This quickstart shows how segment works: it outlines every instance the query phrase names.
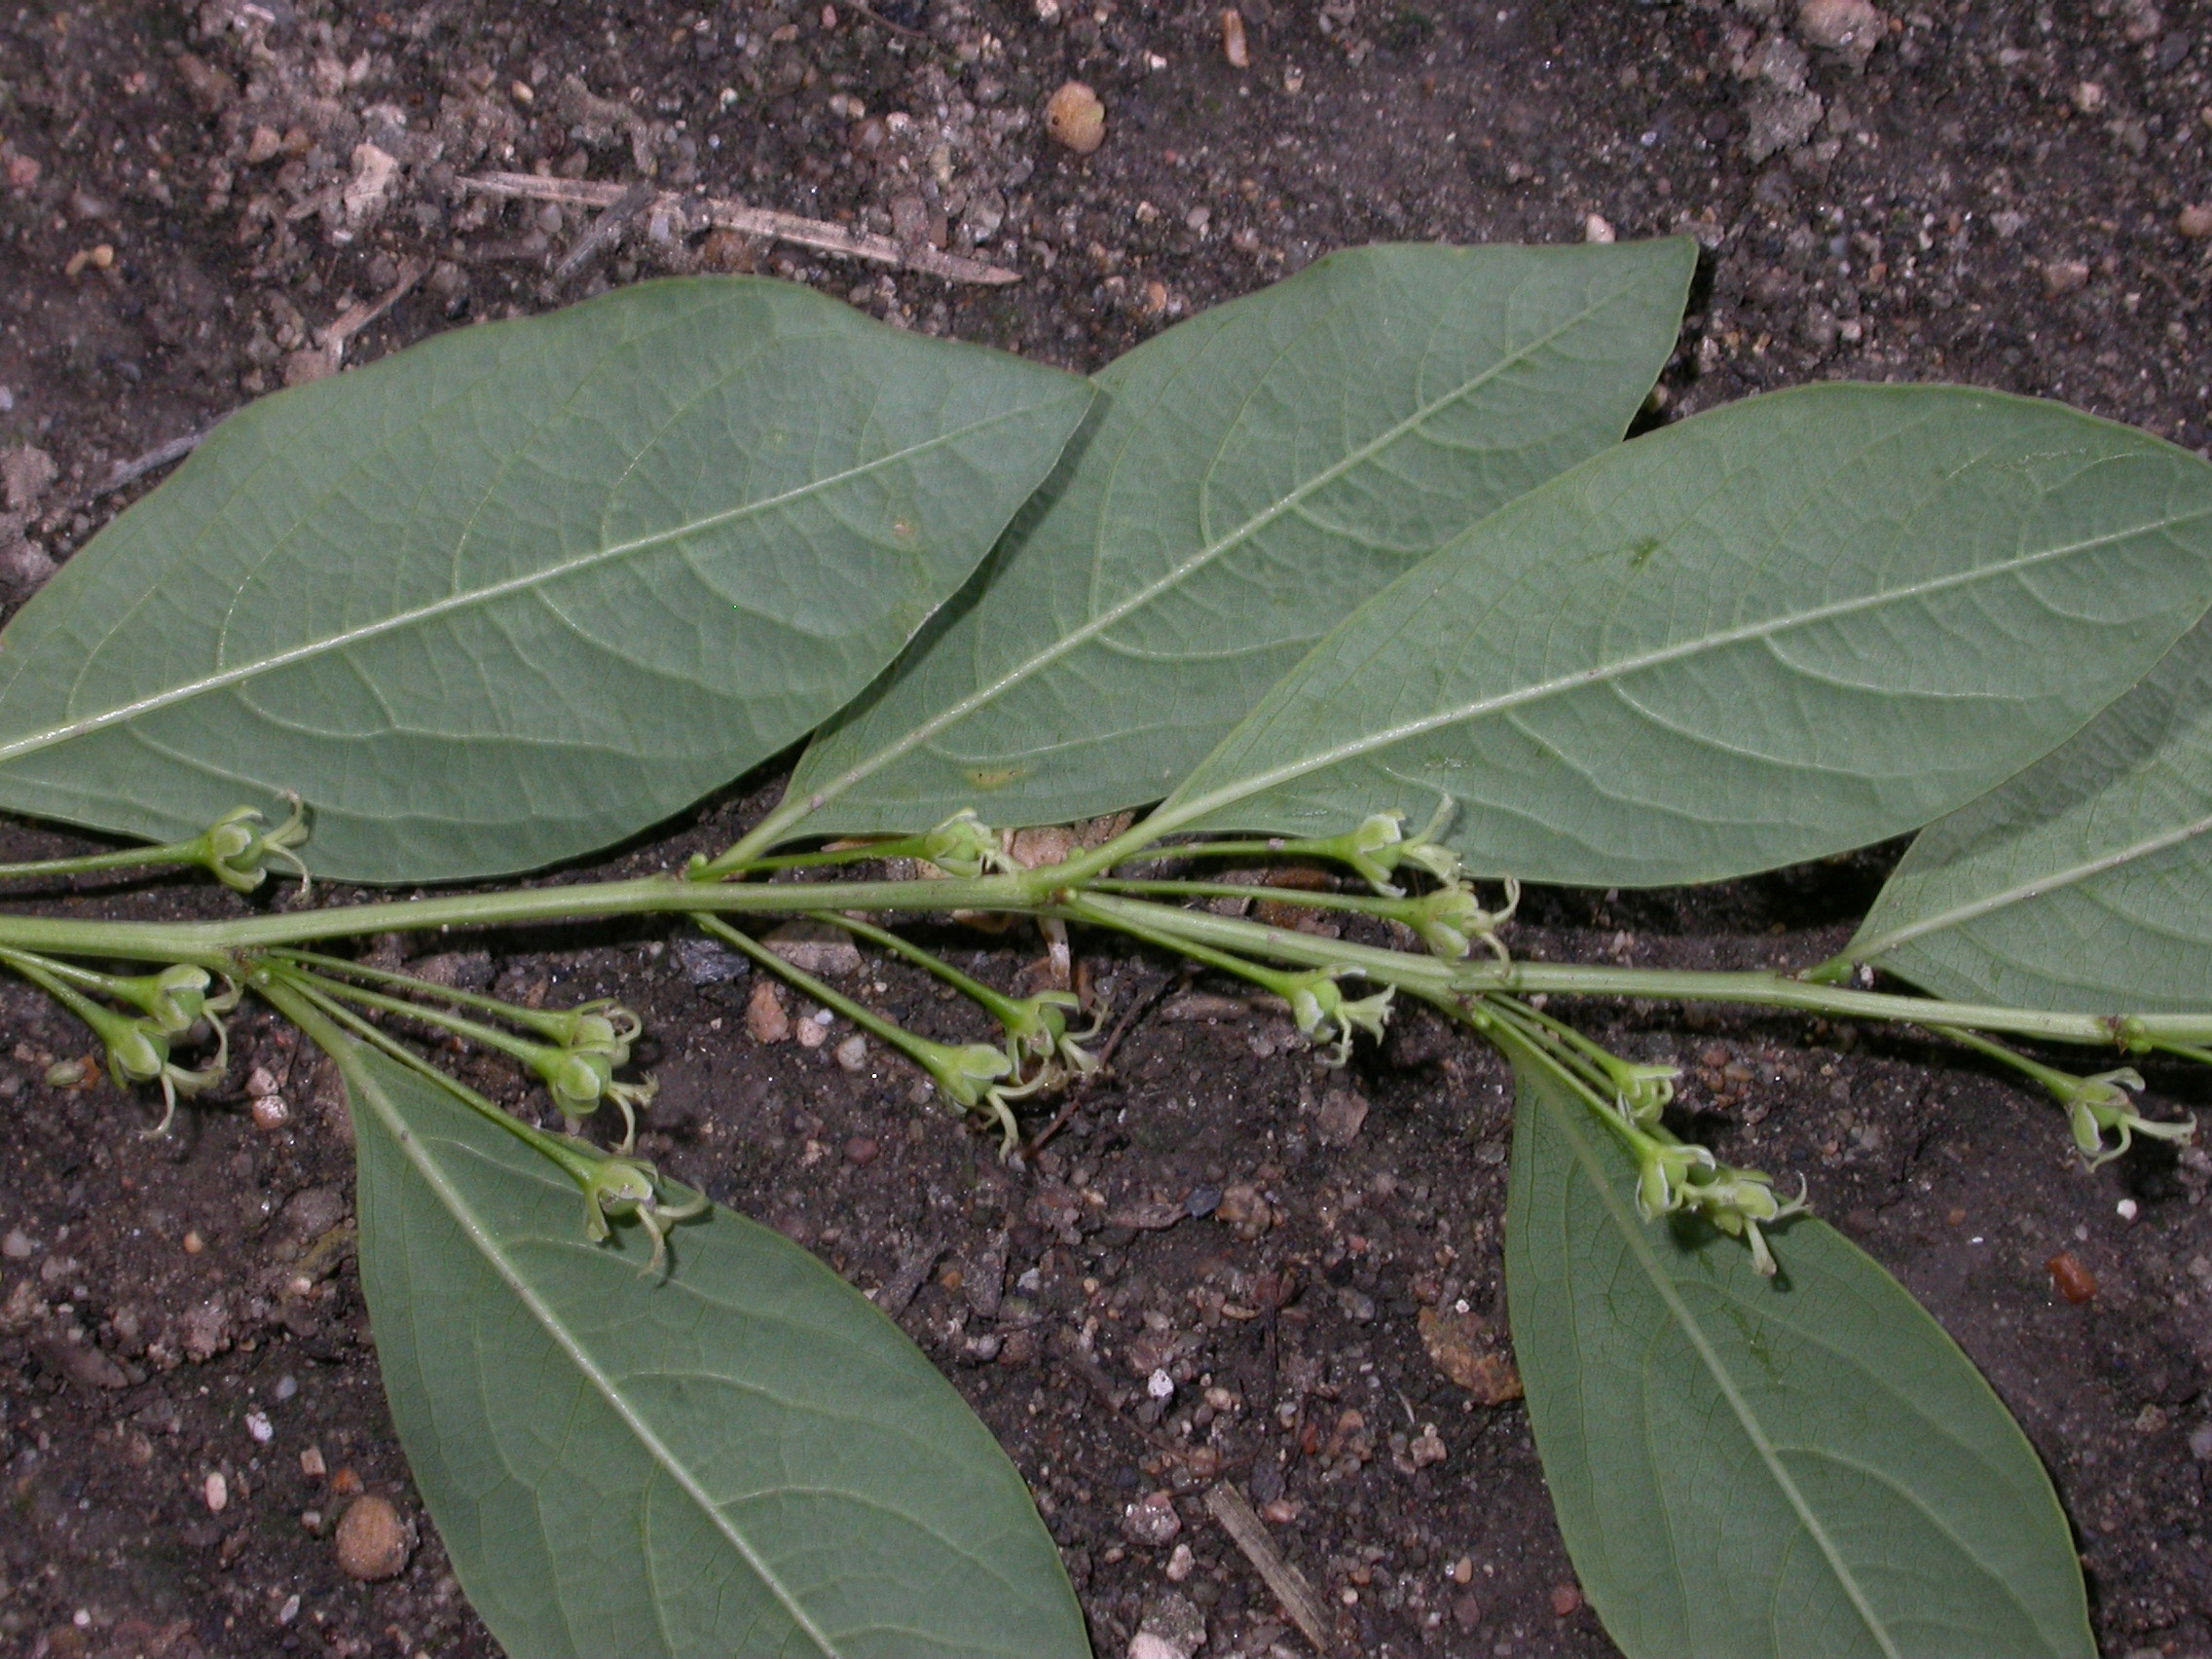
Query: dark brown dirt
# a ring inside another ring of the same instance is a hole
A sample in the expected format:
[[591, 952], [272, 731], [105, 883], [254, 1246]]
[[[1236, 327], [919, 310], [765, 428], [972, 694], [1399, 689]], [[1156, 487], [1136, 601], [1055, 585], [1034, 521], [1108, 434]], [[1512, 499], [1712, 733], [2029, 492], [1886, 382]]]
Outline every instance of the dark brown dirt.
[[[2183, 1], [1890, 6], [1867, 62], [1803, 45], [1793, 1], [1246, 4], [1249, 70], [1225, 63], [1213, 6], [879, 0], [880, 23], [849, 6], [216, 3], [12, 8], [0, 20], [0, 454], [16, 454], [0, 529], [0, 597], [17, 602], [129, 498], [100, 492], [112, 468], [313, 367], [314, 331], [423, 262], [424, 280], [346, 348], [357, 362], [432, 332], [665, 271], [756, 269], [815, 283], [879, 314], [1088, 370], [1170, 321], [1345, 244], [1387, 238], [1552, 240], [1690, 229], [1710, 251], [1662, 414], [1818, 377], [1954, 379], [2059, 398], [2205, 447], [2207, 242], [2182, 235], [2181, 209], [2212, 198], [2212, 9]], [[911, 1077], [745, 1035], [747, 980], [660, 929], [438, 943], [437, 971], [556, 996], [617, 995], [647, 1017], [664, 1089], [646, 1148], [674, 1172], [796, 1236], [867, 1288], [931, 1260], [903, 1322], [1010, 1446], [1064, 1549], [1102, 1655], [1120, 1655], [1148, 1605], [1181, 1594], [1204, 1613], [1211, 1655], [1303, 1648], [1196, 1496], [1220, 1472], [1245, 1485], [1362, 1653], [1594, 1655], [1611, 1651], [1571, 1584], [1520, 1408], [1477, 1406], [1422, 1346], [1423, 1309], [1496, 1323], [1508, 1079], [1479, 1045], [1416, 1021], [1342, 1075], [1319, 1072], [1277, 1016], [1191, 1002], [1170, 964], [1095, 945], [1085, 954], [1117, 1008], [1141, 1007], [1113, 1068], [1029, 1171], [910, 1104]], [[153, 1141], [145, 1102], [44, 1081], [86, 1035], [18, 988], [0, 1011], [0, 1647], [39, 1655], [488, 1654], [429, 1528], [398, 1578], [360, 1585], [339, 1573], [331, 1534], [355, 1484], [420, 1515], [383, 1404], [348, 1248], [349, 1155], [330, 1084], [275, 1024], [247, 1023], [228, 1088]], [[1946, 1051], [1801, 1021], [1596, 1009], [1585, 1023], [1625, 1051], [1686, 1065], [1685, 1104], [1729, 1157], [1810, 1177], [1818, 1205], [1901, 1276], [1982, 1365], [2048, 1463], [2080, 1534], [2101, 1640], [2114, 1659], [2212, 1654], [2210, 1160], [2156, 1151], [2092, 1178], [2073, 1169], [2055, 1112]], [[1696, 895], [1533, 895], [1517, 951], [1670, 965], [1808, 964], [1834, 949], [1881, 873], [1872, 857]], [[455, 181], [491, 166], [698, 189], [969, 252], [1024, 274], [1014, 289], [957, 286], [732, 239], [655, 240], [651, 225], [556, 286], [575, 216], [467, 197]], [[972, 1031], [970, 1016], [903, 968], [869, 964], [855, 993], [937, 1034]], [[1109, 107], [1105, 147], [1079, 161], [1042, 136], [1043, 100], [1079, 75]], [[618, 866], [652, 869], [723, 840], [765, 797], [748, 789]], [[1123, 1527], [1128, 1503], [1171, 1493], [1191, 1570]], [[985, 977], [1011, 979], [1035, 946], [953, 936], [942, 942]], [[381, 207], [346, 207], [367, 143], [398, 164]], [[258, 1129], [244, 1108], [257, 1067], [290, 1104], [288, 1124]], [[2060, 1300], [2044, 1263], [2068, 1251], [2096, 1278], [2090, 1301]], [[129, 900], [140, 913], [222, 905], [222, 897], [157, 888]], [[23, 825], [0, 834], [10, 858], [69, 844]], [[1416, 1467], [1430, 1423], [1446, 1456]]]

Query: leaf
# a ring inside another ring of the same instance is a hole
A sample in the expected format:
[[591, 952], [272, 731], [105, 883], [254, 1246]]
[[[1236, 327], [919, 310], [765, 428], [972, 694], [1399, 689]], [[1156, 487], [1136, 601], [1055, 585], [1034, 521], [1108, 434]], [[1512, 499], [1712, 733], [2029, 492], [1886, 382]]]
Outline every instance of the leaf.
[[1633, 1205], [1634, 1163], [1584, 1104], [1526, 1054], [1515, 1056], [1520, 1087], [1505, 1246], [1510, 1316], [1530, 1419], [1562, 1530], [1583, 1589], [1628, 1659], [2095, 1659], [2083, 1590], [2064, 1516], [2029, 1445], [1972, 1364], [1904, 1290], [1861, 1251], [1817, 1220], [1796, 1219], [1775, 1236], [1779, 1280], [1760, 1279], [1741, 1242], [1641, 1221]]
[[1395, 806], [1419, 825], [1444, 795], [1459, 808], [1449, 841], [1478, 869], [1548, 882], [1630, 886], [1717, 880], [1855, 847], [1912, 829], [1970, 800], [2050, 751], [2140, 678], [2212, 600], [2212, 466], [2148, 436], [2047, 404], [1962, 388], [1829, 385], [1748, 400], [1646, 435], [1587, 462], [1506, 507], [1397, 582], [1325, 639], [1154, 815], [1153, 828], [1329, 833]]
[[972, 805], [993, 824], [1060, 822], [1158, 799], [1325, 631], [1385, 582], [1491, 510], [1617, 439], [1672, 350], [1696, 249], [1679, 239], [1634, 245], [1561, 248], [1381, 246], [1329, 256], [1289, 280], [1189, 320], [1126, 354], [1096, 377], [1103, 397], [1051, 481], [1002, 544], [965, 607], [952, 607], [873, 694], [820, 735], [791, 783], [789, 819], [828, 832], [920, 829]]
[[512, 871], [581, 854], [646, 828], [801, 736], [864, 686], [961, 582], [1055, 459], [1091, 395], [1084, 383], [1000, 354], [903, 334], [798, 287], [749, 278], [648, 283], [542, 318], [452, 332], [368, 368], [264, 399], [227, 421], [172, 480], [103, 532], [0, 635], [0, 807], [161, 839], [188, 837], [233, 807], [296, 790], [314, 808], [316, 872], [363, 881], [418, 881]]
[[887, 1318], [816, 1260], [778, 1235], [720, 1208], [673, 1230], [669, 1276], [648, 1280], [643, 1229], [619, 1224], [610, 1245], [587, 1243], [578, 1188], [549, 1161], [412, 1071], [350, 1043], [342, 1051], [357, 1136], [361, 1272], [387, 1395], [411, 1468], [471, 1603], [511, 1659], [685, 1656], [866, 1659], [1088, 1659], [1081, 1612], [1018, 1474], [956, 1393]]
[[2212, 623], [2199, 622], [2140, 683], [2047, 758], [1923, 831], [1889, 879], [1846, 953], [1853, 960], [1881, 966], [1945, 998], [2094, 1013], [2197, 1012], [2212, 973]]

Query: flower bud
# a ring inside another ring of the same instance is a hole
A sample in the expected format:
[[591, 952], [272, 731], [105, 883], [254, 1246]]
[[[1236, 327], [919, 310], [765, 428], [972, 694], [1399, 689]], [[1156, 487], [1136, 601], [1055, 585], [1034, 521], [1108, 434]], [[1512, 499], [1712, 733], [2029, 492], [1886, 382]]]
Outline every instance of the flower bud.
[[923, 853], [928, 862], [951, 875], [974, 878], [989, 870], [1009, 867], [997, 831], [982, 824], [972, 809], [966, 809], [941, 823], [922, 838]]

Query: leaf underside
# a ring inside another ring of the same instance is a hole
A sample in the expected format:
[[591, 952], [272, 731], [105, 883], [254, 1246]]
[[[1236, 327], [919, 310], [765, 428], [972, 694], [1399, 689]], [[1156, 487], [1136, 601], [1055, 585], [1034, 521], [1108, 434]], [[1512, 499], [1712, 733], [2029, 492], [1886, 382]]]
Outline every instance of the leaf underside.
[[1559, 883], [1634, 886], [1718, 880], [1860, 846], [1920, 826], [1969, 801], [2055, 748], [2143, 675], [2212, 601], [2212, 467], [2154, 438], [2052, 405], [1963, 388], [1826, 385], [1735, 403], [1619, 446], [1512, 503], [1399, 580], [1322, 642], [1164, 803], [1158, 820], [1172, 827], [1329, 833], [1394, 805], [1419, 822], [1445, 796], [1459, 807], [1451, 840], [1475, 869]]
[[2034, 1452], [1972, 1364], [1898, 1283], [1829, 1227], [1801, 1218], [1778, 1234], [1779, 1281], [1760, 1279], [1741, 1242], [1642, 1223], [1633, 1207], [1634, 1164], [1582, 1102], [1521, 1055], [1506, 1255], [1512, 1332], [1537, 1445], [1578, 1579], [1627, 1659], [2095, 1659], [2083, 1586], [2067, 1526]]
[[1672, 350], [1696, 249], [1677, 240], [1574, 248], [1379, 246], [1332, 255], [1284, 282], [1202, 313], [1129, 352], [1096, 376], [1102, 397], [1051, 480], [1020, 517], [960, 606], [949, 607], [887, 679], [816, 739], [790, 785], [793, 798], [823, 797], [805, 828], [843, 832], [923, 828], [968, 806], [999, 825], [1066, 821], [1158, 799], [1331, 627], [1384, 583], [1490, 511], [1618, 439]]
[[2059, 750], [2012, 780], [1923, 831], [1885, 885], [1848, 952], [1948, 998], [2105, 1014], [2201, 1010], [2212, 976], [2212, 888], [2206, 855], [2212, 833], [2212, 623], [2198, 623], [2143, 681]]
[[649, 1252], [639, 1227], [619, 1225], [608, 1246], [586, 1241], [578, 1189], [552, 1164], [419, 1075], [371, 1051], [345, 1056], [359, 1161], [360, 1264], [385, 1384], [411, 1468], [472, 1604], [512, 1659], [1089, 1659], [1082, 1619], [1054, 1549], [1014, 1466], [953, 1390], [890, 1321], [815, 1259], [777, 1235], [719, 1208], [674, 1231], [669, 1277], [642, 1278]]
[[452, 332], [367, 368], [263, 399], [226, 421], [177, 475], [81, 550], [0, 637], [0, 807], [161, 839], [191, 835], [231, 808], [297, 791], [315, 810], [316, 871], [363, 881], [418, 881], [516, 871], [590, 851], [648, 827], [796, 739], [866, 685], [968, 574], [1053, 461], [1089, 402], [1086, 384], [1012, 357], [895, 331], [797, 286], [749, 278], [645, 283], [545, 317]]

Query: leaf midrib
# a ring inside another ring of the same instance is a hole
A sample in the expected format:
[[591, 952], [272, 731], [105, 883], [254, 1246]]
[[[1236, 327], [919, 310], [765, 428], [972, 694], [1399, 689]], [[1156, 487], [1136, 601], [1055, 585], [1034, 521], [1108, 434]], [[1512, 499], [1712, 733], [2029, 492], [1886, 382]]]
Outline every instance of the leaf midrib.
[[1618, 302], [1638, 285], [1633, 279], [1622, 284], [1446, 394], [1437, 397], [1216, 540], [1201, 547], [1153, 582], [1089, 619], [871, 755], [865, 756], [807, 796], [811, 813], [881, 769], [931, 741], [938, 735], [1179, 585], [1390, 445]]
[[2210, 508], [2154, 521], [1929, 580], [1721, 630], [1442, 710], [1432, 715], [1389, 725], [1181, 801], [1172, 797], [1148, 821], [1155, 834], [1166, 833], [1238, 801], [1320, 770], [1393, 746], [1437, 729], [1522, 707], [1669, 664], [1706, 651], [1776, 637], [1798, 629], [2018, 572], [2101, 546], [2212, 517]]
[[740, 1532], [730, 1527], [717, 1506], [660, 1438], [625, 1402], [608, 1375], [575, 1341], [569, 1329], [524, 1278], [475, 1209], [426, 1154], [424, 1138], [405, 1124], [380, 1085], [364, 1071], [360, 1093], [369, 1100], [403, 1155], [473, 1244], [535, 1321], [659, 1466], [691, 1500], [733, 1548], [825, 1659], [838, 1659], [838, 1651], [806, 1609]]
[[[1904, 1659], [1820, 1520], [1795, 1484], [1735, 1381], [1658, 1263], [1641, 1223], [1629, 1213], [1573, 1117], [1548, 1089], [1532, 1089], [1572, 1150], [1577, 1166], [1598, 1196], [1622, 1242], [1698, 1357], [1755, 1454], [1821, 1555], [1885, 1659]], [[1521, 1065], [1542, 1064], [1541, 1059], [1525, 1051], [1515, 1057]]]
[[454, 612], [465, 610], [562, 580], [568, 576], [790, 504], [973, 436], [1008, 421], [1035, 413], [1027, 407], [1003, 411], [833, 474], [810, 479], [800, 486], [553, 565], [297, 645], [126, 703], [92, 717], [65, 722], [0, 745], [0, 764], [137, 719], [160, 710]]
[[2012, 904], [2061, 891], [2212, 831], [2212, 815], [2205, 815], [2168, 831], [2138, 840], [2104, 856], [2056, 869], [2047, 875], [2017, 884], [1973, 903], [1955, 905], [1853, 946], [1854, 959], [1868, 961], [1928, 935], [1971, 922]]

